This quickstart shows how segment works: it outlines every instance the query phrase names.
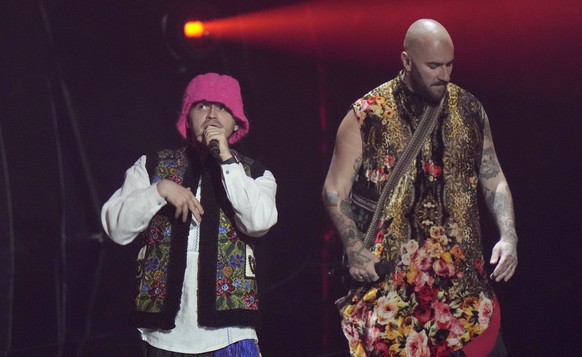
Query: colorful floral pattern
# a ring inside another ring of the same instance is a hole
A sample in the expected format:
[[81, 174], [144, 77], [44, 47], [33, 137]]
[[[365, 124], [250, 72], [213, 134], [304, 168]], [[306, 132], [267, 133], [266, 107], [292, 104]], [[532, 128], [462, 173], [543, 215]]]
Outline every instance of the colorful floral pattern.
[[425, 173], [429, 175], [429, 180], [431, 181], [439, 177], [442, 173], [442, 168], [431, 161], [427, 162], [423, 162], [422, 167]]
[[[479, 335], [488, 327], [493, 312], [493, 294], [485, 273], [481, 244], [476, 193], [480, 151], [476, 152], [482, 145], [482, 107], [470, 94], [449, 83], [449, 105], [441, 126], [425, 144], [414, 166], [403, 176], [387, 204], [374, 241], [373, 250], [377, 256], [388, 260], [392, 269], [386, 279], [378, 283], [353, 287], [347, 296], [337, 301], [342, 318], [342, 325], [353, 356], [447, 356]], [[407, 105], [404, 87], [398, 78], [380, 86], [355, 103], [353, 107], [359, 122], [364, 144], [362, 166], [358, 175], [358, 181], [367, 182], [379, 192], [411, 136], [414, 118], [403, 113], [414, 113], [414, 108], [399, 108]], [[464, 106], [471, 111], [457, 107], [457, 103], [478, 103]]]
[[[382, 96], [370, 95], [356, 101], [353, 106], [356, 114], [361, 125], [369, 125], [372, 129], [363, 139], [370, 144], [370, 147], [376, 147], [381, 144], [385, 149], [380, 153], [375, 153], [370, 151], [363, 153], [368, 161], [365, 174], [366, 179], [372, 182], [377, 183], [386, 181], [389, 173], [396, 163], [396, 153], [399, 149], [382, 138], [382, 132], [373, 129], [386, 124], [397, 119], [396, 103], [392, 100], [388, 100]], [[373, 121], [379, 123], [369, 123]], [[366, 146], [363, 151], [367, 151]], [[365, 113], [369, 113], [366, 117]]]
[[217, 293], [216, 306], [217, 310], [226, 310], [236, 308], [258, 310], [258, 302], [256, 280], [250, 277], [245, 273], [246, 259], [255, 259], [252, 255], [246, 256], [248, 248], [246, 244], [240, 239], [229, 221], [223, 213], [221, 213], [219, 235], [217, 270]]
[[[216, 280], [216, 304], [217, 310], [228, 310], [235, 309], [258, 310], [257, 284], [254, 277], [255, 261], [250, 244], [241, 240], [227, 216], [221, 210], [218, 231], [218, 252]], [[138, 258], [137, 278], [138, 290], [135, 300], [136, 310], [151, 313], [163, 312], [167, 289], [167, 275], [170, 252], [171, 231], [172, 225], [166, 215], [160, 214], [154, 216], [146, 230], [142, 233], [141, 238], [144, 245], [140, 251]], [[176, 156], [174, 151], [167, 150], [160, 153], [160, 163], [156, 168], [152, 182], [156, 182], [162, 179], [169, 179], [178, 183], [182, 183], [186, 165], [185, 161], [186, 157], [182, 149]], [[253, 272], [246, 272], [247, 260], [249, 268]], [[248, 174], [250, 169], [245, 165], [245, 170]]]
[[169, 234], [171, 224], [165, 216], [158, 215], [154, 217], [150, 225], [151, 229], [147, 230], [143, 238], [146, 244], [141, 250], [138, 257], [137, 280], [139, 285], [135, 303], [138, 310], [142, 311], [161, 312], [163, 308], [164, 300], [166, 296], [166, 280], [168, 264], [169, 248], [169, 243], [170, 239]]
[[[155, 215], [147, 228], [142, 234], [140, 238], [144, 244], [138, 256], [137, 276], [138, 292], [135, 299], [136, 311], [161, 312], [164, 308], [164, 301], [166, 297], [166, 283], [169, 259], [171, 224], [165, 215]], [[152, 182], [156, 182], [165, 178], [180, 184], [183, 182], [184, 171], [186, 166], [184, 153], [177, 155], [171, 150], [164, 150], [159, 153], [159, 159], [165, 164], [157, 166], [152, 178]]]
[[[152, 182], [156, 182], [163, 179], [167, 179], [175, 182], [179, 184], [183, 183], [183, 176], [185, 164], [183, 158], [177, 158], [174, 160], [166, 160], [165, 165], [157, 167], [158, 171], [152, 176]], [[165, 159], [169, 157], [173, 154], [170, 150], [162, 151], [160, 158]]]
[[445, 235], [443, 227], [435, 226], [430, 228], [431, 236], [427, 238], [421, 247], [416, 240], [410, 240], [400, 246], [401, 256], [391, 280], [391, 285], [386, 281], [354, 296], [341, 312], [344, 319], [343, 323], [353, 356], [366, 356], [364, 350], [373, 351], [369, 356], [446, 356], [466, 343], [486, 329], [492, 316], [493, 301], [482, 293], [475, 295], [454, 296], [449, 291], [458, 289], [457, 280], [462, 277], [467, 262], [463, 250], [456, 242]]

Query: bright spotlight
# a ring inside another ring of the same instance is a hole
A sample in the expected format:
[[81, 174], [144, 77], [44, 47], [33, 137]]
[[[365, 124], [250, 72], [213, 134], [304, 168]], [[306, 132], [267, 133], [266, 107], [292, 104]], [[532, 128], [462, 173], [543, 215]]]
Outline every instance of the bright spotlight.
[[204, 36], [208, 36], [208, 31], [206, 31], [204, 24], [202, 21], [189, 21], [184, 24], [184, 35], [188, 38], [200, 38]]
[[162, 18], [162, 32], [168, 49], [171, 55], [179, 62], [184, 63], [209, 55], [218, 42], [211, 33], [208, 28], [207, 23], [218, 16], [210, 5], [204, 2], [188, 0], [177, 0], [169, 2], [165, 13]]

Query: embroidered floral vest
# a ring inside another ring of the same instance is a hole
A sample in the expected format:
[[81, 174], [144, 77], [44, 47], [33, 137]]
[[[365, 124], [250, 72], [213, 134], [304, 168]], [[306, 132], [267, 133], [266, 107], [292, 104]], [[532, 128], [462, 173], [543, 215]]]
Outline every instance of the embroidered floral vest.
[[[166, 150], [148, 156], [146, 165], [152, 183], [168, 179], [196, 191], [199, 180], [201, 184], [201, 203], [205, 210], [204, 219], [200, 225], [198, 307], [199, 322], [200, 326], [217, 327], [237, 325], [254, 326], [258, 324], [258, 302], [254, 255], [252, 251], [253, 238], [242, 235], [234, 226], [234, 212], [227, 198], [220, 180], [221, 170], [212, 159], [201, 165], [193, 148], [183, 148], [178, 150]], [[175, 327], [174, 319], [179, 308], [186, 265], [187, 245], [191, 216], [186, 223], [174, 218], [175, 207], [166, 204], [153, 218], [148, 227], [140, 236], [143, 246], [139, 253], [134, 308], [130, 316], [132, 323], [138, 327], [170, 329]], [[255, 178], [263, 174], [264, 168], [257, 162], [235, 153], [248, 175]]]
[[[430, 355], [445, 355], [462, 347], [485, 330], [489, 324], [493, 307], [493, 292], [488, 282], [484, 266], [479, 220], [477, 188], [483, 141], [484, 110], [476, 98], [456, 85], [448, 84], [447, 104], [430, 138], [426, 141], [413, 165], [400, 180], [384, 209], [377, 232], [373, 249], [376, 255], [390, 262], [392, 272], [380, 283], [353, 289], [346, 298], [337, 302], [343, 317], [344, 331], [353, 331], [349, 339], [352, 352], [364, 348], [361, 341], [375, 341], [367, 344], [367, 349], [381, 354], [398, 356], [415, 355], [411, 349], [422, 345]], [[358, 119], [364, 144], [362, 162], [353, 190], [364, 192], [371, 199], [377, 199], [388, 176], [410, 139], [424, 108], [422, 100], [409, 90], [399, 77], [376, 88], [354, 104], [353, 109]], [[367, 227], [358, 221], [359, 228], [364, 232]]]

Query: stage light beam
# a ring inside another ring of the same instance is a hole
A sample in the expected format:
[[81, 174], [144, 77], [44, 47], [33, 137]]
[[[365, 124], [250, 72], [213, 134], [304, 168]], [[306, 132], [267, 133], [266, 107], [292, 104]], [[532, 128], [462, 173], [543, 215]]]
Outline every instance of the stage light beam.
[[[541, 77], [545, 86], [551, 86], [561, 93], [554, 93], [567, 99], [572, 89], [580, 87], [578, 77], [570, 74], [580, 67], [573, 61], [581, 59], [582, 47], [571, 44], [580, 43], [581, 25], [581, 0], [512, 0], [492, 0], [486, 3], [460, 0], [442, 0], [434, 2], [419, 0], [404, 1], [366, 0], [355, 2], [351, 0], [312, 0], [295, 4], [227, 17], [209, 19], [204, 24], [212, 38], [230, 42], [242, 42], [248, 45], [279, 49], [286, 52], [314, 55], [325, 61], [343, 61], [375, 68], [400, 67], [399, 59], [394, 54], [402, 50], [402, 40], [409, 25], [418, 18], [433, 18], [442, 23], [452, 35], [456, 49], [455, 54], [458, 59], [455, 72], [469, 74], [466, 78], [481, 87], [498, 88], [501, 82], [506, 90], [512, 90], [523, 95], [525, 90], [537, 96]], [[573, 70], [546, 75], [550, 67], [557, 68], [571, 68]], [[507, 83], [507, 73], [511, 73], [517, 80]], [[567, 56], [555, 56], [566, 51]]]

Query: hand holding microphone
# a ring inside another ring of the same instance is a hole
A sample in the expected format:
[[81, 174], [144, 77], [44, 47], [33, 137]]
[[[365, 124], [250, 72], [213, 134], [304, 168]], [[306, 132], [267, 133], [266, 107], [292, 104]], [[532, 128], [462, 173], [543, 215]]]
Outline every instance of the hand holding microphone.
[[211, 155], [217, 160], [221, 160], [220, 153], [221, 155], [221, 147], [219, 139], [222, 140], [223, 137], [225, 141], [224, 134], [224, 129], [211, 125], [205, 129], [204, 134], [205, 140], [207, 143], [207, 147]]
[[216, 159], [220, 159], [220, 150], [219, 143], [217, 139], [212, 139], [208, 144], [208, 150], [209, 150], [211, 155]]

